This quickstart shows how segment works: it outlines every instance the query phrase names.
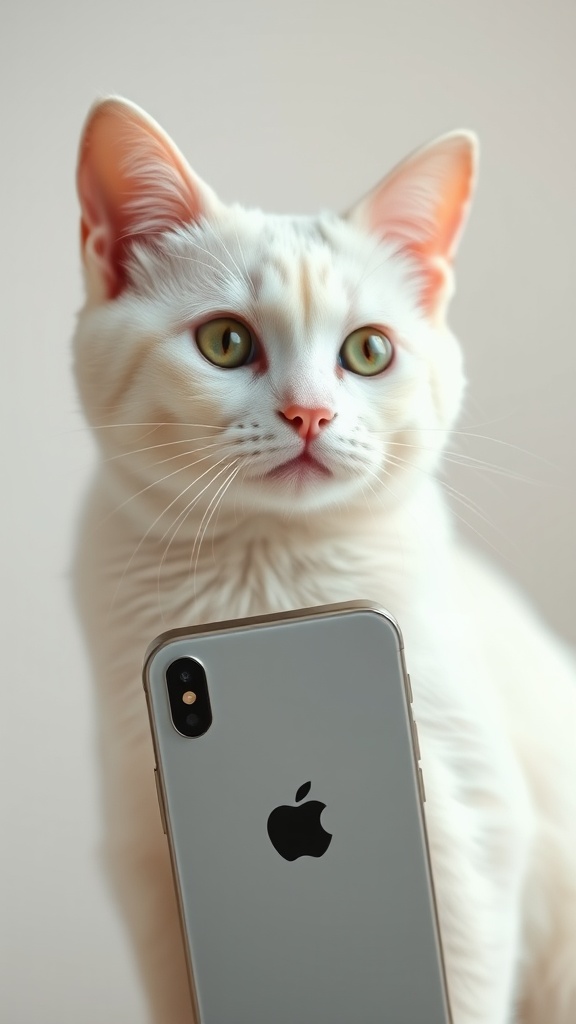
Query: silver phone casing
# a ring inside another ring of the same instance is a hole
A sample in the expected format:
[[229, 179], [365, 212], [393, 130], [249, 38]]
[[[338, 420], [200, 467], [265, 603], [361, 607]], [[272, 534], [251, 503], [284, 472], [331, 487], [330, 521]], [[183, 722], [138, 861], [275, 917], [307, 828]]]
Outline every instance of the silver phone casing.
[[[145, 678], [164, 813], [197, 1013], [201, 1024], [445, 1024], [450, 1020], [403, 666], [402, 641], [396, 624], [383, 611], [347, 607], [216, 627], [160, 639], [145, 666]], [[312, 784], [306, 799], [324, 802], [321, 823], [333, 837], [323, 857], [303, 856], [289, 863], [274, 849], [267, 832], [268, 816], [279, 804], [297, 807], [296, 792], [306, 781]], [[178, 657], [195, 657], [206, 667], [214, 723], [204, 736], [192, 739], [177, 734], [171, 720], [165, 678], [166, 667]]]

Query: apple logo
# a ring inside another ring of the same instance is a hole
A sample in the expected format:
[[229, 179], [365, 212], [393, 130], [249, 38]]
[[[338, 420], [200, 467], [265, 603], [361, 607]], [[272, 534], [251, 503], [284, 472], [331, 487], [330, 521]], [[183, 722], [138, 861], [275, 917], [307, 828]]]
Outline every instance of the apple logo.
[[311, 787], [310, 780], [298, 789], [295, 799], [299, 806], [282, 805], [275, 808], [269, 816], [267, 823], [268, 835], [276, 851], [286, 860], [293, 861], [302, 856], [320, 857], [325, 854], [332, 840], [332, 835], [325, 831], [320, 821], [320, 817], [326, 805], [316, 800], [300, 803], [309, 792]]

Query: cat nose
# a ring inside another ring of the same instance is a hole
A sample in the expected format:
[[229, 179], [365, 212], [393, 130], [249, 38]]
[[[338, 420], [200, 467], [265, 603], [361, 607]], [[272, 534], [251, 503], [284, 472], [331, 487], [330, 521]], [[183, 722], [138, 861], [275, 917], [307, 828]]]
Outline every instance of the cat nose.
[[280, 411], [280, 416], [290, 423], [299, 435], [299, 436], [308, 441], [316, 437], [325, 426], [333, 419], [335, 414], [329, 409], [325, 407], [315, 408], [308, 408], [298, 405], [291, 405]]

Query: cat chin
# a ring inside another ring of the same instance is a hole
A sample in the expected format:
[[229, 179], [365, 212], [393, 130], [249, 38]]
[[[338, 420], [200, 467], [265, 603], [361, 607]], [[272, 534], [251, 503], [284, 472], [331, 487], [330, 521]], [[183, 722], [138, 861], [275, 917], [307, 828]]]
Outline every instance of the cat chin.
[[292, 472], [288, 466], [284, 472], [263, 477], [247, 478], [243, 481], [241, 498], [238, 503], [243, 507], [259, 513], [266, 511], [276, 514], [280, 513], [292, 519], [295, 515], [326, 511], [332, 508], [351, 508], [357, 501], [365, 503], [367, 495], [370, 491], [367, 481], [357, 476], [345, 479], [339, 478], [329, 473], [296, 466]]

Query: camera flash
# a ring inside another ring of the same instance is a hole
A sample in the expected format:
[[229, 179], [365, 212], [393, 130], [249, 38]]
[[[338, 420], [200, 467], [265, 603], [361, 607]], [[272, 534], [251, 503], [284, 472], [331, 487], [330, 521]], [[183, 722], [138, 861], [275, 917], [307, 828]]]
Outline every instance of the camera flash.
[[194, 703], [197, 699], [196, 694], [192, 691], [185, 691], [182, 696], [182, 700], [185, 704], [190, 705]]

